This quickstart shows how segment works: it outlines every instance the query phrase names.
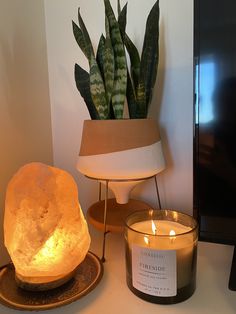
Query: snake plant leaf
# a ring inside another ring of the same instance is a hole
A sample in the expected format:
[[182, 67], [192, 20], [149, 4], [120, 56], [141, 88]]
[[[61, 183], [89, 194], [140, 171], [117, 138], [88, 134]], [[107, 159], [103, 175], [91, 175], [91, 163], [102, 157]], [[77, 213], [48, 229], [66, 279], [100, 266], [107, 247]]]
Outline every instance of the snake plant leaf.
[[120, 0], [117, 0], [117, 7], [118, 17], [120, 15], [121, 11], [121, 7]]
[[134, 85], [136, 91], [137, 88], [139, 83], [140, 71], [140, 62], [141, 64], [139, 53], [136, 47], [127, 34], [125, 36], [125, 45], [128, 52], [130, 59], [131, 71], [131, 75]]
[[83, 34], [81, 30], [77, 24], [73, 21], [72, 20], [73, 32], [74, 36], [80, 48], [87, 58], [88, 59], [90, 58], [90, 54], [85, 43]]
[[146, 98], [145, 87], [145, 83], [141, 81], [140, 82], [136, 90], [136, 101], [137, 105], [136, 118], [142, 119], [147, 118], [147, 111]]
[[77, 64], [75, 64], [74, 75], [77, 88], [84, 100], [88, 109], [91, 119], [97, 120], [100, 119], [97, 111], [95, 107], [91, 96], [90, 89], [90, 80], [88, 72], [87, 72]]
[[118, 21], [121, 34], [123, 41], [124, 42], [125, 37], [125, 33], [127, 21], [127, 2], [126, 4], [123, 8], [121, 12], [119, 13], [118, 17]]
[[103, 79], [104, 81], [104, 61], [105, 45], [105, 39], [104, 35], [101, 35], [98, 46], [97, 50], [96, 59], [97, 62]]
[[104, 62], [104, 74], [106, 92], [107, 102], [109, 105], [110, 103], [113, 91], [114, 81], [115, 66], [114, 55], [112, 44], [110, 36], [109, 23], [107, 17], [105, 17], [106, 31], [105, 47]]
[[78, 11], [78, 17], [80, 28], [82, 32], [84, 40], [85, 46], [86, 44], [86, 49], [89, 61], [91, 60], [91, 56], [95, 57], [94, 56], [94, 52], [90, 37], [86, 27], [84, 23], [80, 13], [80, 8]]
[[105, 8], [105, 14], [108, 18], [111, 38], [114, 53], [115, 63], [115, 72], [114, 87], [112, 97], [112, 103], [113, 109], [116, 119], [123, 119], [124, 104], [126, 96], [127, 76], [127, 69], [125, 51], [118, 23], [116, 19], [112, 8], [109, 0], [104, 0]]
[[140, 70], [140, 74], [142, 79], [145, 84], [146, 97], [147, 107], [150, 103], [152, 98], [152, 93], [156, 78], [159, 58], [159, 51], [158, 47], [159, 35], [159, 0], [157, 0], [150, 12], [147, 20], [144, 41], [143, 48], [142, 52]]
[[137, 105], [135, 92], [131, 78], [129, 72], [127, 74], [127, 94], [126, 92], [128, 106], [129, 116], [130, 119], [134, 119], [138, 117], [136, 116], [137, 110]]
[[92, 99], [95, 106], [98, 112], [100, 119], [108, 119], [109, 115], [109, 106], [107, 103], [106, 98], [105, 89], [102, 77], [97, 63], [95, 58], [92, 54], [91, 56], [90, 63], [90, 90]]

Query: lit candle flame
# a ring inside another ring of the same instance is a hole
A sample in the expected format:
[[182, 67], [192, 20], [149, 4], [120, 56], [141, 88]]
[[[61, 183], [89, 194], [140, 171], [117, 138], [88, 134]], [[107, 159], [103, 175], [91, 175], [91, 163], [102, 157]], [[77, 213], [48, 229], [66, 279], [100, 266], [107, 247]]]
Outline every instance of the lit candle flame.
[[171, 236], [175, 236], [176, 234], [174, 230], [171, 230], [169, 234]]
[[149, 244], [149, 240], [147, 236], [144, 236], [144, 241], [148, 246]]
[[152, 231], [154, 235], [156, 235], [157, 229], [157, 228], [153, 220], [152, 221]]
[[175, 243], [174, 242], [176, 238], [175, 236], [176, 234], [174, 230], [171, 230], [169, 233], [169, 234], [171, 238], [170, 239], [171, 243]]

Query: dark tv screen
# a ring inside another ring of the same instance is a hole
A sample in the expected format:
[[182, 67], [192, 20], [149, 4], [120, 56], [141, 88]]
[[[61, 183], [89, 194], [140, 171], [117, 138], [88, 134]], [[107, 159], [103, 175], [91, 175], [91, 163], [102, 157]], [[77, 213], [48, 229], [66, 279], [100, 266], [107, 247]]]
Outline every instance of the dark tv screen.
[[209, 241], [231, 244], [236, 244], [236, 0], [195, 0], [194, 25], [195, 25], [194, 44], [195, 72], [195, 154], [194, 167], [194, 202], [195, 214], [198, 218], [200, 225], [200, 238]]

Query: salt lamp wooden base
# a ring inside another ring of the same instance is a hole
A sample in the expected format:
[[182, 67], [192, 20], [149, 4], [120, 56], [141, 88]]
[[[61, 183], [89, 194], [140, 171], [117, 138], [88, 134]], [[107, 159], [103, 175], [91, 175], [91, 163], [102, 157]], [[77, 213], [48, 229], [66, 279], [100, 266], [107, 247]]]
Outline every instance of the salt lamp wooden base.
[[21, 288], [25, 290], [32, 291], [45, 291], [53, 289], [58, 287], [64, 284], [71, 279], [75, 275], [76, 271], [75, 269], [74, 271], [62, 277], [63, 276], [43, 277], [32, 277], [23, 277], [15, 272], [15, 278], [17, 285]]
[[[122, 233], [124, 229], [124, 222], [126, 217], [130, 214], [135, 211], [147, 209], [152, 209], [152, 207], [146, 203], [142, 201], [132, 199], [131, 198], [127, 204], [118, 204], [114, 198], [112, 199], [108, 199], [107, 208], [108, 208], [107, 213], [107, 231], [118, 233]], [[92, 225], [98, 230], [103, 231], [104, 229], [103, 219], [104, 215], [104, 210], [105, 200], [98, 202], [94, 204], [88, 209], [87, 214], [88, 222]]]
[[99, 258], [89, 251], [84, 261], [79, 265], [74, 274], [73, 278], [59, 287], [45, 291], [28, 291], [18, 287], [15, 278], [15, 272], [13, 264], [9, 264], [0, 271], [0, 303], [8, 307], [20, 310], [36, 311], [43, 310], [48, 310], [68, 304], [81, 298], [93, 290], [97, 286], [101, 279], [103, 274], [103, 266]]

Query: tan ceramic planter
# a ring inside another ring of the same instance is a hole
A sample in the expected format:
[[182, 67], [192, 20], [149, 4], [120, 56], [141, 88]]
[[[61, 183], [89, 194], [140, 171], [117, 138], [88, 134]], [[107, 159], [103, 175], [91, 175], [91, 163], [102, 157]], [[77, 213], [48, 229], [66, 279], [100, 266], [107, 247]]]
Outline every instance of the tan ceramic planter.
[[165, 165], [159, 133], [155, 121], [151, 119], [129, 119], [125, 120], [88, 120], [84, 121], [83, 131], [81, 144], [77, 167], [80, 172], [87, 176], [103, 180], [107, 179], [114, 180], [116, 179], [133, 180], [133, 182], [110, 182], [109, 186], [115, 194], [118, 203], [127, 203], [129, 198], [129, 193], [139, 181], [134, 180], [150, 177], [158, 173], [164, 169]]

